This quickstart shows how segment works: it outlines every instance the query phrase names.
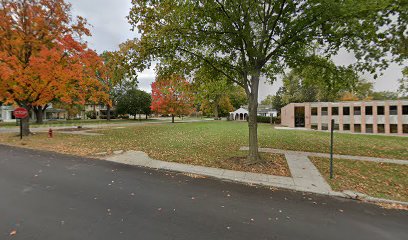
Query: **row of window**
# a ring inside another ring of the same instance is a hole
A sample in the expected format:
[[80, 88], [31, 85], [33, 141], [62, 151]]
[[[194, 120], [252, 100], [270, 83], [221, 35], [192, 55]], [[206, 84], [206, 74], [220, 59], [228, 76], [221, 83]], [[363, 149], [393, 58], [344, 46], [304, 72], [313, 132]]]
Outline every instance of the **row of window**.
[[[377, 124], [377, 133], [385, 133], [385, 124]], [[396, 124], [390, 124], [390, 133], [398, 133], [398, 125]], [[366, 133], [372, 133], [374, 132], [373, 128], [373, 124], [365, 124], [366, 129]], [[354, 124], [354, 132], [359, 133], [361, 133], [361, 124]], [[343, 131], [350, 131], [351, 129], [351, 125], [349, 124], [343, 124]], [[403, 124], [403, 132], [404, 134], [408, 134], [408, 124]], [[322, 123], [321, 127], [322, 129], [320, 130], [328, 130], [328, 124], [326, 123]], [[318, 130], [318, 126], [317, 124], [313, 124], [312, 123], [311, 128], [315, 130]], [[339, 130], [340, 128], [339, 124], [334, 124], [334, 130]]]
[[[361, 115], [361, 107], [359, 106], [350, 107], [348, 106], [344, 106], [343, 109], [343, 115], [350, 115], [351, 108], [353, 108], [353, 111], [354, 115]], [[394, 105], [395, 106], [389, 106], [389, 114], [392, 115], [398, 115], [398, 107]], [[384, 115], [385, 113], [385, 106], [377, 106], [377, 115]], [[368, 115], [373, 115], [373, 106], [365, 106], [365, 114]], [[311, 115], [313, 116], [317, 116], [318, 114], [318, 107], [312, 107], [311, 110]], [[403, 107], [402, 105], [402, 114], [404, 115], [408, 115], [408, 105], [404, 105]], [[321, 107], [321, 115], [328, 115], [328, 107]], [[332, 115], [339, 115], [339, 107], [332, 107]]]

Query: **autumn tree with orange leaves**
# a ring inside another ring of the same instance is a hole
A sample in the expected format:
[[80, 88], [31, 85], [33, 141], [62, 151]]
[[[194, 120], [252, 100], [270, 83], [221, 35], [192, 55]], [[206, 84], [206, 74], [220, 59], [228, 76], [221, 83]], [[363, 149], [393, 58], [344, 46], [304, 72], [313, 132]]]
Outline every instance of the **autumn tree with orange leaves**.
[[[42, 122], [44, 112], [51, 102], [60, 102], [68, 104], [84, 104], [88, 101], [95, 102], [106, 101], [107, 95], [107, 86], [100, 82], [96, 75], [97, 70], [103, 67], [103, 63], [97, 53], [87, 47], [85, 42], [81, 40], [83, 36], [90, 36], [90, 32], [87, 28], [87, 21], [81, 17], [73, 18], [71, 14], [71, 5], [63, 0], [0, 0], [0, 100], [6, 104], [11, 104], [20, 106], [35, 112], [38, 124]], [[29, 135], [28, 118], [23, 120], [24, 135]]]
[[158, 78], [152, 85], [152, 101], [151, 110], [158, 113], [163, 114], [168, 114], [172, 116], [172, 123], [174, 123], [174, 116], [185, 115], [190, 114], [193, 110], [194, 99], [190, 83], [184, 78], [178, 75], [172, 75], [167, 77], [162, 78]]

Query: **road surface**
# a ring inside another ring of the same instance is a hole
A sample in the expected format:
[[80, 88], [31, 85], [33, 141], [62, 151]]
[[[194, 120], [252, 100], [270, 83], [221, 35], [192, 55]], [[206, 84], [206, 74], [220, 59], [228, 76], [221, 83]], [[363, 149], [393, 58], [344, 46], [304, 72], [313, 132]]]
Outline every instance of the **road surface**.
[[382, 239], [408, 239], [408, 211], [403, 211], [382, 209], [374, 205], [347, 200], [296, 192], [253, 187], [206, 178], [194, 178], [180, 174], [153, 170], [103, 161], [45, 152], [22, 149], [0, 145], [0, 239], [60, 240], [69, 239], [103, 240], [130, 239], [309, 239], [317, 240], [322, 239]]

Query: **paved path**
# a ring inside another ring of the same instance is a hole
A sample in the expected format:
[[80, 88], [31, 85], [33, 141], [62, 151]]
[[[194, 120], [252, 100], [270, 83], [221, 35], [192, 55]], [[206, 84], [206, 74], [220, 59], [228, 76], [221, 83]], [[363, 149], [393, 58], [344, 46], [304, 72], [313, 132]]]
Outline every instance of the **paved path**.
[[257, 184], [291, 189], [295, 189], [295, 184], [292, 178], [288, 177], [275, 176], [269, 175], [227, 170], [216, 168], [207, 167], [163, 161], [152, 159], [146, 154], [144, 152], [136, 151], [128, 151], [123, 153], [102, 157], [104, 160], [132, 165], [173, 171], [196, 174], [208, 176], [228, 180], [239, 182]]
[[[370, 204], [318, 195], [287, 191], [253, 187], [207, 178], [193, 178], [171, 172], [159, 171], [116, 163], [39, 151], [4, 146], [0, 146], [0, 239], [9, 240], [61, 240], [84, 239], [88, 240], [155, 239], [215, 239], [268, 239], [341, 240], [345, 239], [374, 240], [406, 240], [408, 235], [408, 211], [386, 210]], [[17, 230], [15, 236], [8, 236], [13, 230]]]
[[329, 194], [333, 191], [329, 185], [321, 175], [314, 165], [307, 157], [308, 156], [289, 154], [285, 154], [286, 159], [293, 179], [298, 190], [303, 191], [306, 189], [313, 192], [317, 192], [322, 193]]
[[337, 196], [344, 196], [342, 193], [334, 192], [307, 157], [296, 155], [288, 155], [287, 158], [288, 163], [292, 177], [286, 177], [255, 173], [244, 172], [207, 167], [163, 161], [152, 159], [146, 154], [144, 152], [134, 151], [127, 151], [127, 152], [100, 157], [109, 161], [110, 161], [132, 165], [167, 170], [189, 173], [198, 174], [237, 182], [261, 185], [315, 193]]
[[[390, 163], [397, 164], [406, 165], [408, 164], [408, 160], [393, 159], [379, 158], [372, 157], [358, 156], [344, 155], [334, 154], [333, 157], [339, 159], [347, 159], [351, 160], [368, 161], [375, 162]], [[326, 157], [326, 158], [330, 157], [330, 154], [324, 153], [305, 152], [301, 151], [297, 151], [285, 150], [269, 148], [259, 148], [260, 153], [261, 152], [265, 152], [283, 154], [303, 155], [306, 156]], [[240, 150], [248, 150], [248, 147], [241, 147]]]

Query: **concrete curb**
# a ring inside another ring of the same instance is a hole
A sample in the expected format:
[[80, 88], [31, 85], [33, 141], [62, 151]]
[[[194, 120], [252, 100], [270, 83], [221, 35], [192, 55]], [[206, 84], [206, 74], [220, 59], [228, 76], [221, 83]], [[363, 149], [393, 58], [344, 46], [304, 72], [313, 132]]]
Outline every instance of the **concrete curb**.
[[373, 197], [359, 192], [348, 190], [346, 190], [339, 194], [343, 194], [345, 198], [367, 202], [376, 203], [396, 204], [401, 205], [408, 206], [408, 202], [399, 201], [387, 199]]

